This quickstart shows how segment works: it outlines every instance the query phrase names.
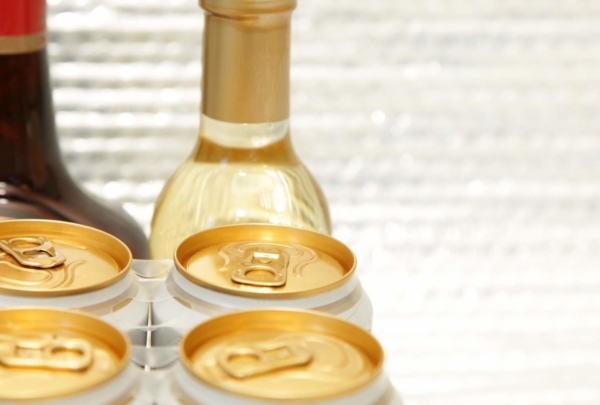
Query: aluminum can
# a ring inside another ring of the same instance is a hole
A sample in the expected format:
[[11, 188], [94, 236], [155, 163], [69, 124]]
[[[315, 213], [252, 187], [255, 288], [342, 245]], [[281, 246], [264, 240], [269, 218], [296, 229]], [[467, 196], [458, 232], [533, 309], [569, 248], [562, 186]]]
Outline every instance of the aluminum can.
[[254, 224], [245, 224], [220, 227], [200, 232], [184, 240], [174, 252], [174, 269], [167, 277], [164, 286], [168, 293], [163, 300], [157, 299], [152, 305], [152, 324], [167, 326], [184, 333], [195, 325], [215, 316], [237, 310], [271, 307], [280, 307], [319, 310], [347, 320], [367, 329], [371, 329], [373, 311], [371, 303], [356, 274], [356, 258], [350, 249], [342, 243], [326, 235], [307, 230], [276, 225]]
[[122, 329], [127, 329], [148, 325], [149, 303], [134, 299], [139, 289], [137, 278], [131, 271], [132, 256], [127, 246], [118, 239], [97, 229], [67, 222], [38, 220], [8, 220], [0, 223], [0, 308], [23, 306], [39, 306], [55, 308], [78, 309], [94, 314]]
[[114, 327], [93, 316], [81, 312], [43, 308], [15, 308], [11, 309], [0, 309], [0, 404], [73, 405], [118, 405], [132, 402], [139, 384], [139, 373], [129, 361], [130, 347], [128, 338]]
[[182, 340], [180, 346], [180, 361], [174, 368], [172, 390], [174, 398], [188, 405], [252, 405], [282, 403], [294, 403], [328, 405], [356, 404], [369, 405], [398, 405], [402, 403], [384, 370], [384, 354], [381, 346], [369, 332], [351, 323], [321, 312], [301, 310], [266, 309], [236, 312], [211, 319], [190, 331]]

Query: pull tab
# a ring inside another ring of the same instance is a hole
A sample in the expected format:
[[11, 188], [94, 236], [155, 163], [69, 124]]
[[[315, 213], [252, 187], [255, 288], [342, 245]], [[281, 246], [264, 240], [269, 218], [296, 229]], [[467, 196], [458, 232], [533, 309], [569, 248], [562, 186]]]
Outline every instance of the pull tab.
[[[280, 342], [275, 342], [270, 344], [250, 345], [224, 349], [219, 355], [217, 360], [220, 367], [231, 377], [241, 379], [263, 374], [282, 369], [306, 365], [312, 360], [312, 354], [305, 348], [297, 344]], [[234, 363], [235, 357], [251, 357], [250, 361]]]
[[[240, 264], [233, 271], [231, 277], [232, 281], [238, 283], [256, 286], [271, 287], [279, 287], [285, 285], [287, 280], [287, 269], [290, 255], [286, 251], [270, 248], [255, 248], [253, 249], [248, 249], [245, 253]], [[270, 273], [271, 278], [267, 280], [262, 280], [250, 277], [251, 272], [265, 272]]]
[[20, 237], [4, 240], [0, 240], [0, 248], [10, 255], [22, 265], [25, 266], [45, 269], [55, 267], [62, 264], [66, 261], [66, 257], [57, 249], [47, 237], [41, 236], [32, 236], [28, 237]]
[[[88, 341], [80, 339], [59, 338], [54, 336], [50, 337], [41, 337], [38, 339], [19, 339], [13, 336], [0, 336], [0, 348], [7, 343], [9, 349], [5, 351], [0, 351], [0, 364], [6, 367], [23, 368], [42, 368], [54, 370], [83, 371], [90, 367], [92, 363], [93, 357], [92, 347]], [[77, 355], [69, 358], [61, 358], [57, 353], [67, 351]], [[32, 357], [31, 351], [40, 353]], [[27, 353], [21, 353], [21, 351], [27, 351]]]

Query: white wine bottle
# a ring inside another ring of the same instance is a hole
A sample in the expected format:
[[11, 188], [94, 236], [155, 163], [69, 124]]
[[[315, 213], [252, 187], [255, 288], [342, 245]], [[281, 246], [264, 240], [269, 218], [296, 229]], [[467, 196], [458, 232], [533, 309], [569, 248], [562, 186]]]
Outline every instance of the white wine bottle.
[[201, 121], [198, 141], [194, 150], [168, 181], [157, 201], [153, 219], [150, 241], [150, 254], [152, 258], [171, 258], [175, 248], [184, 238], [201, 230], [223, 225], [243, 223], [269, 223], [309, 229], [329, 234], [331, 226], [326, 202], [317, 183], [296, 155], [291, 144], [289, 128], [289, 83], [291, 14], [296, 5], [296, 0], [200, 0], [205, 12]]

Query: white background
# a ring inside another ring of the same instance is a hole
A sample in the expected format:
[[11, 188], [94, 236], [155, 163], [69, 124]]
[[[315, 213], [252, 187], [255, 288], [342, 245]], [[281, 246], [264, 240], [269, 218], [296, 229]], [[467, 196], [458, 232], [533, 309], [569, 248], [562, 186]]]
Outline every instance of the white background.
[[[600, 396], [600, 2], [592, 0], [302, 0], [294, 16], [292, 54], [292, 137], [297, 151], [321, 184], [330, 203], [335, 235], [357, 252], [361, 277], [376, 307], [375, 332], [387, 351], [387, 369], [409, 405], [599, 404]], [[71, 172], [90, 191], [121, 204], [148, 230], [154, 201], [167, 177], [193, 148], [198, 124], [202, 13], [195, 0], [48, 0], [52, 73], [61, 146]]]

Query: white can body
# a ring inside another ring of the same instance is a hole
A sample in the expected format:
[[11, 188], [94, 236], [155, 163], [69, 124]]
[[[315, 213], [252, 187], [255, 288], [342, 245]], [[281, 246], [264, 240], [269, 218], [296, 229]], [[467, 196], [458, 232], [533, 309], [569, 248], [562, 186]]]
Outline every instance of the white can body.
[[222, 293], [202, 287], [190, 281], [173, 269], [167, 277], [161, 291], [157, 292], [157, 296], [161, 295], [166, 298], [159, 300], [154, 300], [152, 308], [152, 325], [163, 326], [174, 329], [183, 334], [197, 325], [216, 316], [239, 310], [250, 309], [271, 308], [275, 307], [282, 308], [309, 309], [322, 311], [353, 323], [365, 329], [370, 330], [372, 326], [373, 311], [371, 301], [362, 287], [357, 276], [353, 276], [344, 284], [336, 289], [313, 296], [295, 299], [258, 299]]
[[[179, 400], [187, 405], [220, 405], [224, 404], [231, 405], [272, 405], [276, 402], [238, 396], [206, 385], [189, 373], [181, 364], [177, 364], [172, 372], [171, 395], [171, 403], [175, 403]], [[390, 382], [388, 376], [384, 373], [369, 385], [359, 390], [337, 398], [312, 401], [303, 403], [318, 405], [347, 405], [351, 404], [372, 405], [403, 405], [401, 397]]]
[[[140, 383], [140, 376], [141, 372], [137, 371], [131, 363], [127, 368], [108, 382], [100, 386], [75, 395], [45, 400], [31, 402], [31, 404], [40, 405], [126, 405], [131, 403], [138, 394]], [[4, 401], [0, 400], [0, 405], [14, 405], [15, 401]], [[26, 404], [29, 402], [23, 402], [19, 401], [19, 404]]]
[[130, 272], [126, 277], [107, 287], [88, 293], [54, 297], [36, 297], [5, 295], [0, 294], [0, 308], [17, 307], [43, 307], [59, 309], [79, 309], [97, 316], [103, 320], [124, 331], [141, 326], [146, 326], [148, 322], [148, 303], [140, 301], [135, 299], [139, 289], [139, 284], [134, 273]]

